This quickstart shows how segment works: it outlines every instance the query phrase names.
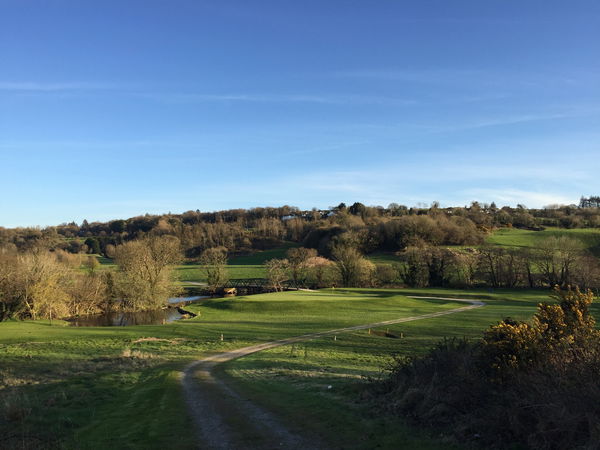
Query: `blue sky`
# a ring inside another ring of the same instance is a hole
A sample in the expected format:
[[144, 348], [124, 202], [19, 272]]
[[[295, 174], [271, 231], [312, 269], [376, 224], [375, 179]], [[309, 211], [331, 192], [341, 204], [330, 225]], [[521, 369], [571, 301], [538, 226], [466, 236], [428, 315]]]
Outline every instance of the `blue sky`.
[[308, 209], [358, 201], [372, 205], [432, 203], [463, 206], [473, 200], [534, 207], [578, 201], [580, 195], [600, 194], [600, 3], [596, 1], [302, 1], [200, 1], [164, 0], [120, 1], [0, 0], [0, 226], [41, 225], [122, 218], [141, 214], [289, 204]]

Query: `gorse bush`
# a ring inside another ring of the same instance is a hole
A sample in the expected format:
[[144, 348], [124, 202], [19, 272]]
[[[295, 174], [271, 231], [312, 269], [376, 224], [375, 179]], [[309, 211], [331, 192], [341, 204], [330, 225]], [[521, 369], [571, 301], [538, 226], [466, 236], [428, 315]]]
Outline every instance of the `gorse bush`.
[[465, 340], [444, 340], [423, 357], [397, 360], [389, 377], [377, 387], [377, 392], [385, 398], [385, 405], [396, 413], [428, 426], [444, 427], [460, 441], [475, 441], [487, 448], [512, 448], [517, 445], [538, 449], [597, 448], [600, 442], [600, 336], [589, 310], [594, 294], [570, 288], [562, 289], [556, 288], [552, 296], [556, 300], [556, 304], [540, 304], [532, 322], [523, 322], [507, 319], [489, 328], [480, 342], [469, 342]]
[[522, 372], [549, 366], [554, 370], [563, 370], [570, 364], [587, 358], [588, 352], [596, 348], [600, 341], [600, 334], [595, 328], [595, 321], [589, 312], [589, 306], [593, 300], [593, 295], [590, 291], [583, 293], [577, 288], [561, 290], [557, 288], [552, 296], [558, 304], [540, 304], [531, 324], [506, 319], [485, 332], [483, 340], [482, 355], [489, 362], [488, 366], [494, 370], [503, 378]]

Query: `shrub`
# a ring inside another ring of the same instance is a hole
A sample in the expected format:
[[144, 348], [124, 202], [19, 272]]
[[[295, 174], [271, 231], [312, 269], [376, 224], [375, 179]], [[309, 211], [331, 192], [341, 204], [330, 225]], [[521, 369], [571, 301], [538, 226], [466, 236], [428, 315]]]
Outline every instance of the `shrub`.
[[447, 428], [460, 441], [476, 440], [487, 448], [513, 448], [518, 445], [539, 449], [596, 448], [600, 438], [600, 387], [597, 382], [600, 372], [600, 335], [594, 326], [594, 320], [588, 310], [594, 296], [589, 292], [582, 292], [578, 289], [556, 289], [552, 295], [557, 304], [540, 304], [537, 312], [530, 323], [506, 319], [486, 331], [481, 341], [444, 340], [421, 358], [396, 360], [389, 377], [377, 386], [376, 391], [387, 399], [386, 403], [392, 411], [424, 425]]

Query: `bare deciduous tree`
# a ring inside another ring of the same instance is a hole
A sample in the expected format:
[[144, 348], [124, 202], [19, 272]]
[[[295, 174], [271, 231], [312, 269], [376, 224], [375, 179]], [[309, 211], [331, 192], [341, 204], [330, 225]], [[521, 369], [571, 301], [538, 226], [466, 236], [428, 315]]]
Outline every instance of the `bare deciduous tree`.
[[297, 287], [305, 282], [306, 274], [304, 272], [307, 266], [306, 265], [308, 260], [317, 256], [317, 250], [301, 247], [300, 247], [298, 248], [290, 248], [287, 252], [287, 258], [289, 262], [291, 277], [294, 284]]
[[289, 263], [288, 259], [272, 259], [265, 262], [267, 273], [267, 278], [272, 288], [276, 291], [283, 291], [283, 283], [288, 279]]
[[134, 310], [145, 310], [154, 309], [165, 305], [169, 297], [176, 295], [182, 290], [174, 284], [174, 275], [173, 266], [182, 260], [179, 240], [171, 236], [156, 236], [152, 235], [136, 241], [132, 241], [116, 247], [115, 252], [115, 259], [120, 269], [115, 281], [117, 290], [123, 301], [123, 309]]
[[347, 245], [338, 245], [332, 249], [332, 256], [337, 269], [342, 286], [367, 286], [371, 284], [373, 275], [375, 270], [375, 265], [364, 258], [360, 252], [354, 247]]
[[204, 251], [200, 257], [200, 261], [206, 273], [208, 286], [212, 292], [216, 292], [219, 288], [224, 286], [227, 282], [229, 278], [226, 266], [227, 266], [227, 249], [224, 247], [214, 247]]

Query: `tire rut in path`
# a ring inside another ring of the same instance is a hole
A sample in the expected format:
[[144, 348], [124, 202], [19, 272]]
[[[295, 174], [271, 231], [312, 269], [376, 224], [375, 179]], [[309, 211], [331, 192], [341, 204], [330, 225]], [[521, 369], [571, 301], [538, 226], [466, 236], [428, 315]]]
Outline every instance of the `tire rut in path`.
[[[438, 312], [312, 333], [264, 343], [216, 354], [190, 363], [183, 371], [182, 382], [186, 403], [198, 437], [203, 443], [202, 448], [223, 450], [260, 448], [265, 449], [283, 448], [288, 449], [318, 449], [324, 446], [316, 440], [290, 431], [272, 414], [241, 396], [215, 375], [214, 370], [217, 365], [254, 353], [281, 346], [309, 340], [325, 336], [406, 322], [433, 318], [465, 311], [484, 306], [484, 302], [476, 300], [427, 296], [409, 296], [415, 298], [464, 302], [471, 305]], [[242, 436], [234, 429], [236, 424], [242, 424], [246, 436]]]

